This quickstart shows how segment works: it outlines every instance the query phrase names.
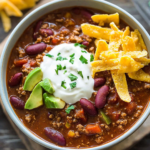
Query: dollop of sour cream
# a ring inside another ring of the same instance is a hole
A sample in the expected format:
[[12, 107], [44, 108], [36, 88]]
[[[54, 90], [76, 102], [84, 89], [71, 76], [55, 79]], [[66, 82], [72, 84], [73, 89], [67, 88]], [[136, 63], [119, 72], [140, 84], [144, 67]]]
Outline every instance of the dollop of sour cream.
[[73, 104], [81, 100], [79, 99], [84, 98], [89, 99], [94, 91], [93, 89], [94, 85], [94, 80], [91, 75], [91, 68], [90, 59], [92, 58], [92, 54], [89, 53], [84, 49], [79, 46], [75, 46], [74, 44], [61, 44], [57, 46], [56, 46], [47, 54], [43, 57], [43, 61], [40, 66], [42, 70], [43, 74], [43, 79], [48, 78], [50, 79], [52, 83], [55, 90], [54, 95], [56, 97], [58, 97], [65, 101], [65, 102], [69, 104]]

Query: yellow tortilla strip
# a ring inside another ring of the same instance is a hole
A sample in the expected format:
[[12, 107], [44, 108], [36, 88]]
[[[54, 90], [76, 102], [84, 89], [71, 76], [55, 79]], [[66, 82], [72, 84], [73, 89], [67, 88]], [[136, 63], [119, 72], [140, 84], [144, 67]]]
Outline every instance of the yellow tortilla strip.
[[120, 60], [117, 59], [115, 60], [110, 60], [106, 61], [98, 60], [100, 61], [95, 61], [91, 63], [92, 67], [92, 77], [94, 77], [95, 73], [98, 72], [104, 71], [107, 70], [113, 70], [118, 69], [119, 65], [118, 67], [118, 61]]
[[28, 7], [24, 0], [8, 0], [11, 2], [19, 9], [22, 10], [28, 8]]
[[108, 65], [109, 67], [118, 66], [119, 62], [119, 59], [115, 59], [111, 60], [106, 60], [108, 61], [99, 60], [91, 62], [91, 66], [94, 67], [100, 67], [100, 70], [102, 66], [103, 68], [106, 67], [106, 69]]
[[1, 0], [0, 3], [0, 7], [1, 5], [2, 9], [4, 9], [7, 15], [11, 16], [15, 16], [20, 17], [23, 15], [22, 13], [14, 4], [7, 0]]
[[131, 102], [131, 98], [129, 94], [128, 87], [125, 74], [124, 73], [122, 74], [118, 74], [117, 71], [113, 70], [114, 71], [111, 71], [112, 76], [116, 89], [118, 94], [123, 101], [127, 102]]
[[115, 31], [119, 31], [118, 27], [116, 26], [114, 22], [111, 22], [110, 25], [111, 29]]
[[98, 26], [93, 25], [85, 23], [81, 25], [82, 31], [84, 34], [89, 36], [92, 37], [105, 40], [108, 41], [109, 41], [110, 37], [110, 35], [112, 31], [110, 28], [102, 28]]
[[146, 46], [142, 37], [139, 31], [137, 30], [138, 29], [134, 30], [134, 32], [131, 32], [131, 37], [132, 37], [134, 42], [135, 42], [137, 52], [138, 51], [147, 50]]
[[106, 41], [102, 40], [99, 40], [98, 43], [96, 51], [94, 58], [94, 62], [95, 60], [99, 60], [100, 53], [104, 51], [107, 51], [108, 49], [108, 43], [107, 45]]
[[134, 59], [129, 56], [122, 56], [120, 59], [119, 64], [119, 68], [118, 73], [128, 73], [137, 71], [142, 68], [144, 67], [144, 65], [140, 63], [135, 61]]
[[5, 32], [8, 32], [11, 28], [11, 21], [9, 17], [8, 17], [4, 11], [1, 11], [0, 13], [0, 17], [1, 16], [4, 29]]
[[136, 48], [135, 43], [131, 37], [130, 36], [126, 36], [123, 40], [122, 38], [122, 45], [123, 51], [127, 51], [125, 52], [129, 51], [127, 52], [132, 51], [137, 51]]
[[130, 35], [130, 28], [128, 27], [126, 27], [125, 31], [123, 33], [123, 38], [122, 36], [123, 40], [125, 37]]
[[136, 61], [141, 63], [145, 65], [148, 65], [150, 63], [150, 59], [143, 57], [141, 58], [137, 58], [135, 59]]
[[137, 72], [129, 73], [128, 72], [128, 76], [132, 79], [145, 82], [149, 82], [150, 84], [150, 75], [146, 73], [141, 69], [139, 70]]
[[[106, 60], [111, 59], [115, 59], [119, 58], [123, 56], [130, 56], [132, 58], [139, 58], [147, 56], [148, 52], [147, 54], [147, 50], [146, 52], [145, 50], [141, 52], [139, 51], [124, 52], [124, 51], [115, 52], [109, 51], [105, 51], [100, 54], [100, 59], [104, 60], [108, 59]], [[149, 61], [150, 63], [150, 60]]]
[[97, 48], [98, 45], [98, 41], [99, 43], [100, 39], [96, 39], [94, 42]]
[[104, 26], [105, 23], [109, 24], [109, 23], [113, 22], [117, 25], [119, 25], [119, 14], [117, 13], [109, 15], [105, 14], [99, 15], [94, 15], [92, 16], [92, 20], [97, 23], [99, 23], [99, 26]]
[[109, 47], [109, 50], [117, 52], [118, 51], [120, 46], [123, 33], [122, 31], [115, 31], [111, 32]]

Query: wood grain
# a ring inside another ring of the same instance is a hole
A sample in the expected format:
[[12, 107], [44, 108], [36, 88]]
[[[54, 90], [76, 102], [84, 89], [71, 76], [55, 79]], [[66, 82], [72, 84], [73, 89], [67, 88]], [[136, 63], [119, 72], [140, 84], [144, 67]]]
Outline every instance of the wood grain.
[[[10, 150], [11, 146], [12, 147], [11, 143], [14, 143], [13, 148], [12, 150], [45, 150], [47, 149], [34, 142], [23, 134], [16, 126], [9, 117], [4, 108], [3, 109], [3, 110], [8, 119], [10, 123], [10, 124], [8, 122], [5, 117], [5, 121], [3, 121], [3, 125], [1, 121], [0, 124], [0, 150]], [[110, 149], [113, 150], [121, 150], [126, 149], [138, 141], [142, 138], [148, 133], [150, 132], [150, 117], [137, 131], [128, 138], [122, 142], [115, 146]], [[136, 18], [140, 21], [150, 34], [150, 28], [136, 10], [134, 6], [131, 1], [127, 0], [107, 0], [125, 9], [126, 10]], [[2, 30], [2, 28], [0, 28], [0, 35], [4, 34], [2, 35], [4, 36], [0, 36], [0, 41], [6, 37], [6, 35]], [[4, 46], [7, 39], [7, 37], [0, 45], [0, 54], [1, 54], [3, 46]], [[41, 5], [50, 1], [51, 0], [42, 0], [35, 8], [40, 6]], [[13, 27], [15, 27], [15, 26], [20, 19], [15, 19], [16, 23], [14, 24], [13, 22]], [[17, 134], [17, 136], [14, 131], [11, 130], [11, 133], [10, 130], [8, 128], [11, 128], [11, 126], [13, 127]], [[7, 125], [7, 129], [4, 123], [9, 124], [9, 126]], [[20, 138], [24, 144], [24, 145], [21, 143]], [[5, 116], [1, 115], [0, 116], [0, 118]], [[3, 114], [1, 112], [0, 110], [0, 114]], [[19, 139], [18, 137], [19, 135]], [[8, 146], [9, 144], [9, 148]], [[25, 144], [25, 148], [24, 146]]]

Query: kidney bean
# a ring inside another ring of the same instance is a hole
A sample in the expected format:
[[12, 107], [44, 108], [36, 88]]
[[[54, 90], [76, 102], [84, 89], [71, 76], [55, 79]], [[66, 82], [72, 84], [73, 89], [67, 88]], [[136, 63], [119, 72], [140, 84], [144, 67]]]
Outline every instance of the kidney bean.
[[38, 32], [42, 24], [42, 23], [41, 19], [35, 26], [33, 34], [33, 39], [36, 40], [38, 36]]
[[106, 80], [105, 78], [97, 78], [95, 79], [94, 80], [94, 85], [95, 89], [97, 87], [99, 87], [105, 84]]
[[42, 36], [46, 37], [54, 34], [54, 32], [50, 29], [40, 29], [39, 32]]
[[137, 105], [136, 102], [131, 102], [127, 104], [126, 111], [128, 115], [132, 115], [136, 109]]
[[22, 101], [19, 97], [13, 96], [11, 96], [10, 99], [11, 104], [16, 108], [22, 110], [23, 110], [25, 105], [24, 101]]
[[81, 12], [82, 15], [86, 18], [90, 20], [92, 20], [91, 17], [93, 14], [93, 13], [88, 10], [82, 9]]
[[99, 107], [99, 109], [104, 107], [106, 103], [106, 98], [109, 92], [109, 86], [105, 85], [103, 86], [98, 90], [95, 100], [95, 104], [98, 109]]
[[47, 45], [44, 43], [39, 43], [35, 44], [27, 46], [25, 50], [28, 55], [35, 55], [41, 53], [46, 49]]
[[82, 44], [86, 46], [90, 45], [89, 44], [89, 42], [87, 41], [83, 41]]
[[47, 128], [44, 128], [45, 133], [47, 137], [51, 139], [52, 141], [57, 143], [58, 144], [62, 146], [65, 146], [66, 145], [66, 141], [63, 135], [59, 132], [50, 127], [45, 127]]
[[80, 8], [76, 7], [72, 9], [73, 13], [77, 15], [79, 15], [81, 11]]
[[15, 75], [11, 77], [9, 81], [9, 85], [13, 87], [14, 86], [15, 86], [19, 85], [22, 79], [23, 74], [21, 73], [16, 73]]
[[91, 103], [91, 102], [84, 98], [81, 98], [80, 100], [80, 104], [82, 107], [88, 114], [93, 116], [98, 114], [96, 107], [95, 108], [94, 104]]
[[25, 58], [21, 59], [15, 59], [14, 62], [15, 66], [20, 67], [24, 64], [28, 62], [28, 58]]

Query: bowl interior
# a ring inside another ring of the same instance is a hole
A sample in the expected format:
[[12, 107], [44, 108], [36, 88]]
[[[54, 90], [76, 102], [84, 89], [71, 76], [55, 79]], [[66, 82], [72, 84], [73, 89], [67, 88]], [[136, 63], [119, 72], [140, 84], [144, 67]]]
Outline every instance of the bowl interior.
[[[129, 14], [120, 8], [108, 2], [101, 0], [71, 0], [71, 3], [70, 0], [55, 0], [40, 7], [33, 11], [28, 15], [18, 24], [9, 37], [9, 38], [6, 43], [2, 53], [0, 67], [0, 75], [1, 73], [0, 80], [0, 90], [3, 103], [6, 110], [14, 122], [25, 134], [38, 143], [46, 147], [54, 149], [59, 149], [64, 150], [68, 149], [69, 150], [69, 148], [62, 148], [60, 147], [42, 140], [30, 132], [21, 122], [16, 115], [11, 106], [9, 102], [6, 85], [6, 72], [7, 64], [9, 57], [11, 51], [18, 39], [26, 28], [34, 21], [45, 14], [54, 10], [61, 8], [69, 7], [74, 6], [78, 6], [89, 7], [102, 10], [106, 12], [112, 13], [116, 13], [117, 11], [120, 15], [120, 18], [124, 20], [126, 22], [134, 29], [138, 29], [142, 35], [143, 37], [149, 52], [150, 52], [150, 39], [149, 35], [145, 30], [140, 23]], [[115, 140], [103, 145], [88, 149], [95, 149], [93, 150], [100, 149], [104, 149], [109, 147], [119, 142], [124, 139], [136, 130], [144, 121], [147, 117], [148, 117], [150, 104], [149, 104], [148, 108], [145, 111], [142, 117], [138, 120], [136, 124], [124, 134], [120, 137]]]

